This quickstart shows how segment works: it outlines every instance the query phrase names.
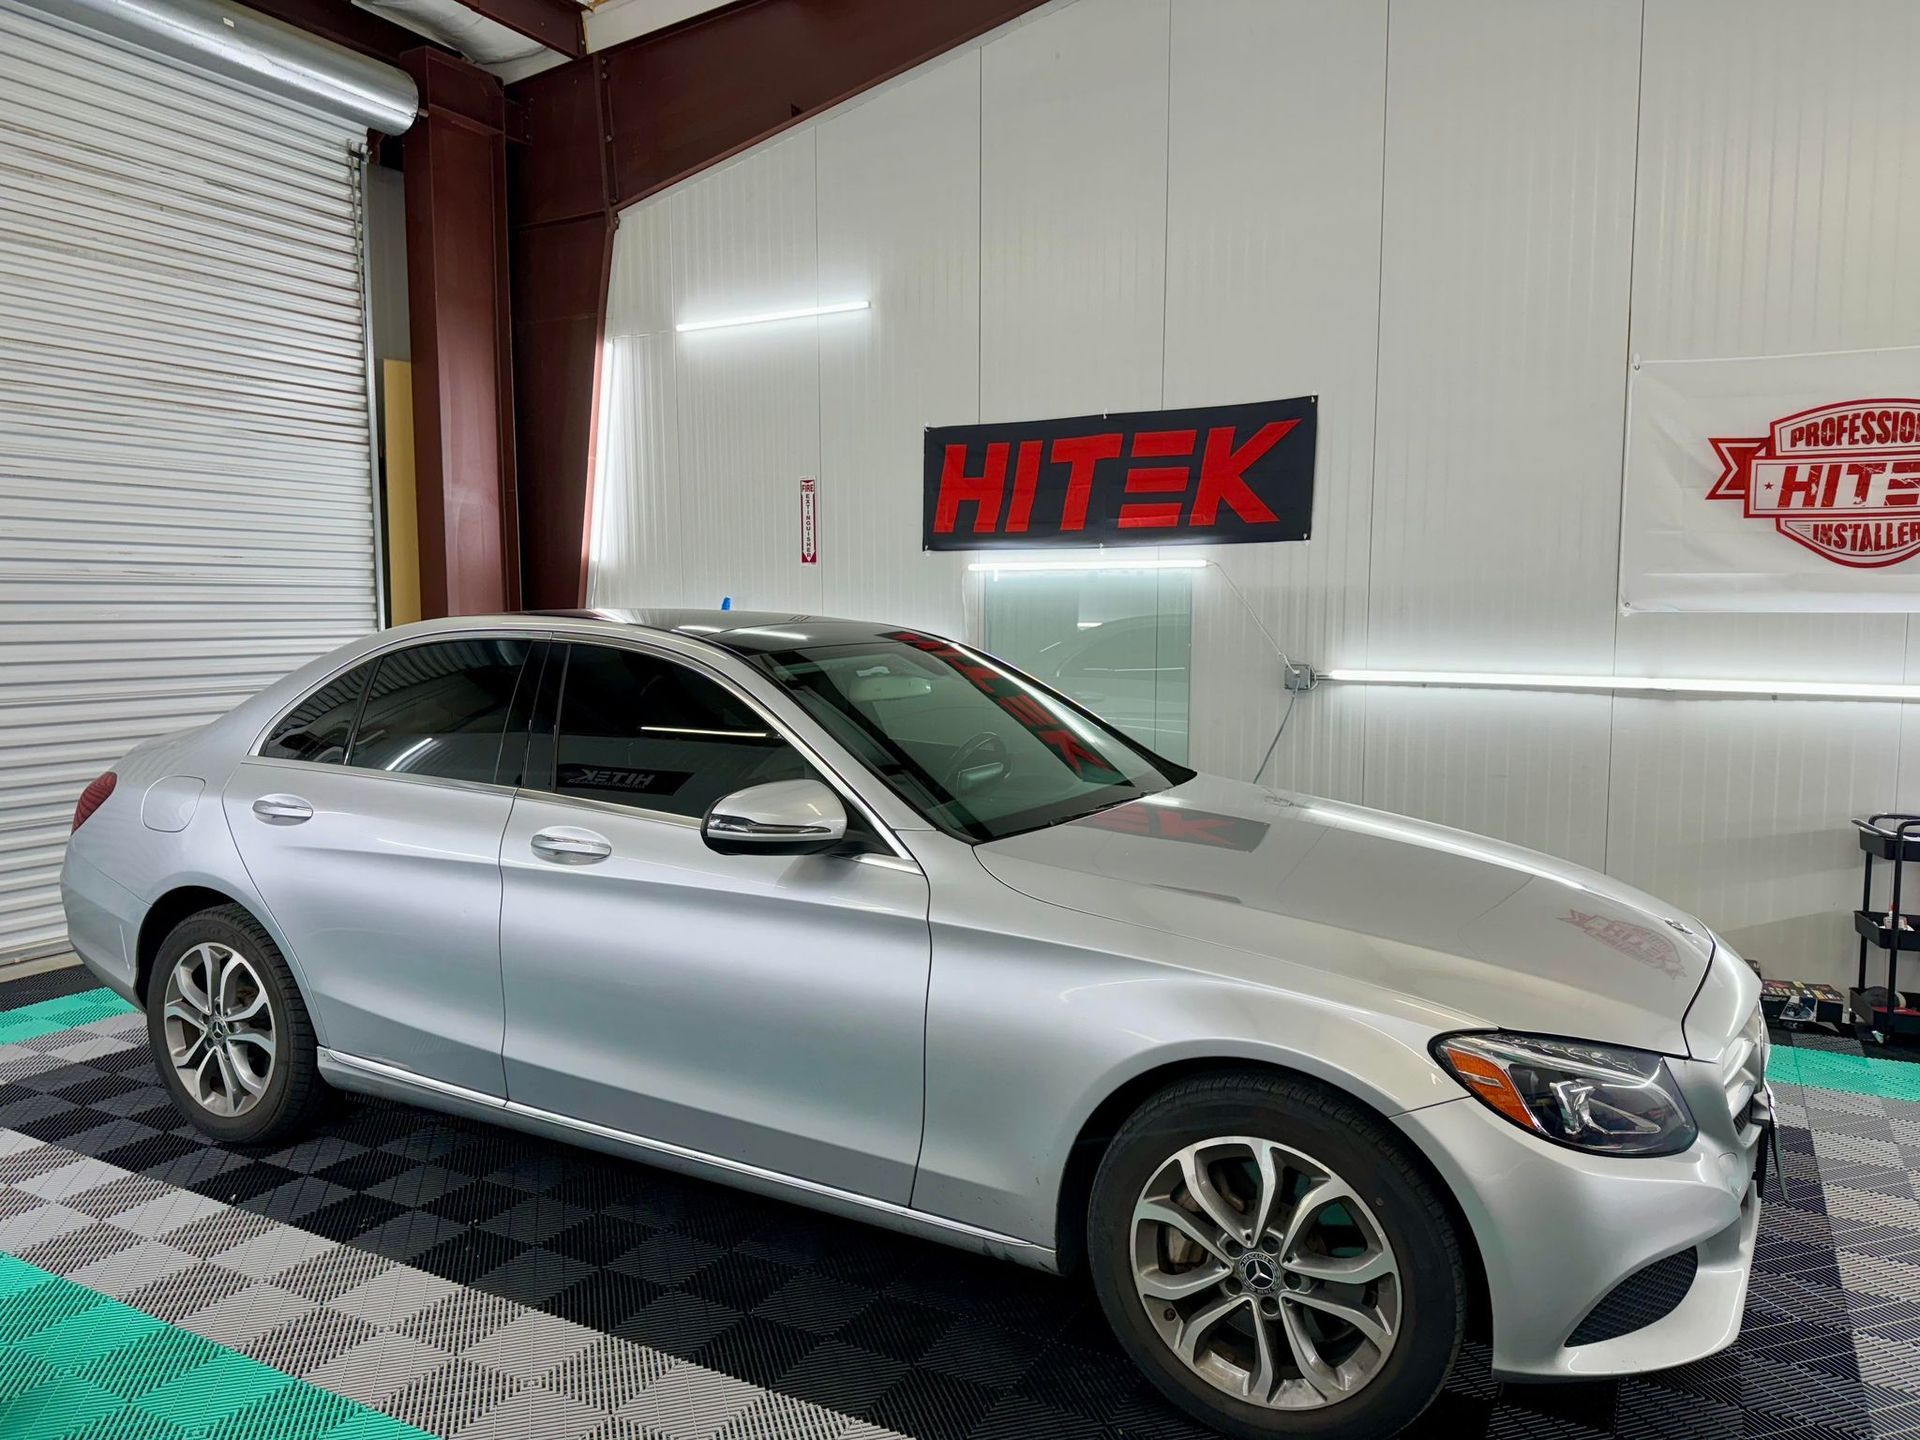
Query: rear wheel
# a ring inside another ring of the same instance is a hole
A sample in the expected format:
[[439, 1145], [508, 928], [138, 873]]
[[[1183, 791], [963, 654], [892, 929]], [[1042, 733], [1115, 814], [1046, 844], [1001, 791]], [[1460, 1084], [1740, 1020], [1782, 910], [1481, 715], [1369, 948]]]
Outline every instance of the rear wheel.
[[199, 913], [178, 924], [162, 944], [148, 988], [148, 1028], [158, 1071], [177, 1108], [200, 1130], [223, 1141], [254, 1144], [298, 1134], [316, 1115], [329, 1093], [318, 1075], [317, 1048], [309, 1017], [284, 959], [262, 926], [241, 906], [228, 906]]
[[1112, 1140], [1097, 1174], [1089, 1217], [1088, 1252], [1096, 1290], [1119, 1340], [1159, 1388], [1187, 1412], [1237, 1437], [1312, 1436], [1328, 1440], [1389, 1435], [1415, 1420], [1436, 1395], [1450, 1368], [1464, 1328], [1466, 1286], [1459, 1247], [1443, 1203], [1391, 1133], [1370, 1113], [1318, 1087], [1256, 1072], [1179, 1082], [1146, 1102]]

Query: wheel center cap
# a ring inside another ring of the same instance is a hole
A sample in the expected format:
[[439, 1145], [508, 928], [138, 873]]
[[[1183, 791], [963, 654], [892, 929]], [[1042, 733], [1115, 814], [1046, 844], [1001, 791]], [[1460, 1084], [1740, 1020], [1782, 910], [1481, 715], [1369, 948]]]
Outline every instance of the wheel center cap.
[[1263, 1253], [1256, 1251], [1243, 1256], [1238, 1264], [1241, 1279], [1248, 1289], [1257, 1294], [1271, 1293], [1278, 1279], [1278, 1272], [1274, 1261]]

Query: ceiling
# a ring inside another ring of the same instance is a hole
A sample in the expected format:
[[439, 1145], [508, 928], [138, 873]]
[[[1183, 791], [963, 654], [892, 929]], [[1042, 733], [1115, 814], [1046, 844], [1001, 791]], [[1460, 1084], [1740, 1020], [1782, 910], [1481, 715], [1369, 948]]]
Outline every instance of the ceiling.
[[[587, 51], [599, 50], [655, 31], [719, 7], [725, 0], [352, 0], [356, 6], [457, 51], [466, 58], [511, 82], [564, 62], [570, 55], [530, 33], [524, 17], [531, 15], [549, 23], [555, 14], [579, 9]], [[505, 22], [515, 16], [524, 21], [517, 26]]]

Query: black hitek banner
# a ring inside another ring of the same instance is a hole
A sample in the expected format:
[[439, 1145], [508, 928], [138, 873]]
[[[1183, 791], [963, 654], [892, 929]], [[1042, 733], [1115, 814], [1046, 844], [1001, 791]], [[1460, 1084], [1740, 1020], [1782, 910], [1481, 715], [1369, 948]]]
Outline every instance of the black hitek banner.
[[923, 548], [945, 550], [1098, 544], [1235, 543], [1307, 539], [1311, 520], [1317, 396], [1269, 402], [1009, 423], [929, 428], [925, 437]]

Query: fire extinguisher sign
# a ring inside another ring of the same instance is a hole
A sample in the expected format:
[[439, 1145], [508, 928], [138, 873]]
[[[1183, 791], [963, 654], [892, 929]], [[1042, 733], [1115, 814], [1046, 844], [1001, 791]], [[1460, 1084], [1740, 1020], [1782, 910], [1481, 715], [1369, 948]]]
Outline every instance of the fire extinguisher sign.
[[817, 565], [819, 556], [818, 547], [818, 524], [817, 481], [816, 477], [807, 476], [800, 479], [801, 494], [800, 561], [803, 565]]

